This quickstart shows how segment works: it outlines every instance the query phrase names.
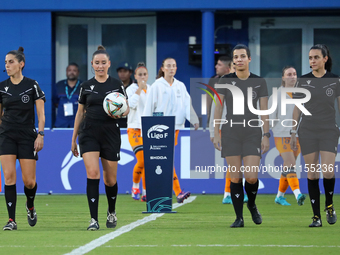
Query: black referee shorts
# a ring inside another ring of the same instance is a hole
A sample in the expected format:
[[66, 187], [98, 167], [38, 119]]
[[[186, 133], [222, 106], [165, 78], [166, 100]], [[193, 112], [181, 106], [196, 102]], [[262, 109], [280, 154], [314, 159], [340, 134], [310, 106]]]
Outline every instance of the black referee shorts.
[[81, 157], [86, 152], [100, 151], [100, 157], [112, 161], [120, 161], [120, 152], [121, 140], [120, 129], [117, 123], [113, 122], [100, 122], [89, 121], [85, 119], [80, 125], [78, 142], [79, 140], [80, 153]]
[[332, 152], [336, 154], [338, 146], [338, 141], [340, 133], [338, 126], [335, 124], [325, 124], [321, 126], [317, 126], [309, 124], [305, 122], [302, 122], [298, 130], [299, 140], [301, 148], [302, 155], [306, 155], [312, 153], [322, 151]]
[[231, 156], [239, 156], [243, 157], [252, 155], [261, 157], [261, 149], [262, 133], [261, 128], [257, 127], [231, 127], [226, 125], [222, 125], [221, 136], [221, 140], [222, 150], [221, 155], [223, 158]]
[[16, 155], [18, 159], [33, 159], [38, 160], [38, 155], [34, 148], [34, 144], [37, 137], [37, 133], [34, 127], [30, 128], [24, 127], [26, 128], [22, 128], [14, 127], [10, 126], [0, 125], [0, 155]]

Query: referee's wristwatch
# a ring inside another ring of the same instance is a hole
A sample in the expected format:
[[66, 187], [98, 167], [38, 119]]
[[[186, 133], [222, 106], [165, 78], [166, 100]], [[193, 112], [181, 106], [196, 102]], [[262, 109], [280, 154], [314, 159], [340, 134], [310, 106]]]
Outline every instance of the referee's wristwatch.
[[39, 131], [38, 134], [42, 136], [44, 136], [44, 131]]
[[290, 130], [290, 135], [298, 133], [297, 132], [297, 130]]
[[265, 137], [269, 138], [271, 137], [271, 134], [268, 132], [266, 133], [265, 134], [264, 132], [263, 137], [267, 136]]

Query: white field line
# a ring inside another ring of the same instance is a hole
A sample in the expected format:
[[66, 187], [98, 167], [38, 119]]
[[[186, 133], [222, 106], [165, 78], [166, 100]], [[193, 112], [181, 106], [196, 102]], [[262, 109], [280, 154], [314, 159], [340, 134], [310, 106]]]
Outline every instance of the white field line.
[[[340, 245], [332, 245], [328, 246], [320, 245], [272, 245], [268, 244], [268, 245], [245, 244], [241, 245], [237, 244], [209, 244], [205, 245], [199, 244], [187, 244], [189, 245], [184, 244], [178, 245], [179, 244], [175, 244], [171, 245], [107, 245], [102, 247], [109, 248], [150, 248], [157, 247], [262, 247], [266, 248], [270, 247], [287, 248], [340, 248]], [[49, 248], [76, 248], [80, 246], [72, 245], [45, 245], [39, 246], [31, 245], [33, 246], [27, 245], [0, 245], [0, 248], [42, 248], [40, 247]]]
[[112, 248], [119, 248], [140, 247], [170, 247], [220, 247], [266, 247], [264, 248], [270, 247], [291, 248], [340, 248], [340, 246], [338, 245], [330, 246], [310, 245], [269, 245], [271, 244], [266, 245], [246, 244], [241, 245], [237, 244], [234, 245], [232, 244], [227, 245], [223, 244], [210, 244], [206, 245], [196, 244], [192, 245], [190, 244], [188, 245], [184, 244], [180, 245], [174, 244], [172, 245], [117, 245], [113, 245], [105, 246], [103, 247]]
[[[163, 213], [154, 213], [149, 216], [145, 217], [144, 218], [131, 223], [120, 228], [115, 231], [109, 233], [94, 240], [87, 244], [76, 249], [75, 249], [69, 253], [65, 254], [66, 255], [80, 255], [85, 254], [98, 247], [119, 236], [130, 231], [135, 228], [151, 221], [155, 220], [159, 217], [163, 216], [165, 214]], [[191, 196], [182, 203], [180, 204], [177, 203], [173, 204], [173, 209], [175, 209], [185, 204], [190, 203], [196, 199], [196, 196]]]

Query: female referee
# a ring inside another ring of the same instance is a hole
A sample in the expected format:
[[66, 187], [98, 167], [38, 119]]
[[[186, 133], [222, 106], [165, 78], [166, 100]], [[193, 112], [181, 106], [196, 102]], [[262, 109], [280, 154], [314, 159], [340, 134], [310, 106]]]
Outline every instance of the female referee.
[[140, 200], [140, 194], [139, 183], [142, 176], [143, 188], [141, 201], [146, 202], [145, 176], [144, 171], [144, 164], [143, 141], [141, 135], [141, 116], [143, 113], [147, 95], [150, 85], [147, 84], [148, 76], [148, 71], [144, 63], [140, 61], [137, 65], [135, 72], [135, 78], [137, 82], [130, 85], [126, 90], [129, 99], [129, 103], [130, 111], [128, 116], [127, 131], [130, 144], [136, 156], [137, 162], [134, 167], [133, 172], [133, 177], [132, 198], [136, 200]]
[[[231, 194], [230, 193], [230, 185], [231, 181], [230, 176], [230, 172], [231, 171], [227, 170], [225, 180], [224, 199], [223, 197], [222, 203], [225, 204], [232, 204]], [[214, 123], [214, 117], [215, 105], [211, 103], [211, 111], [210, 116], [212, 116], [209, 120], [209, 125], [210, 139], [213, 144], [214, 142], [214, 126], [213, 121]], [[230, 60], [227, 65], [228, 69], [227, 68], [228, 72], [225, 74], [234, 73], [235, 71], [234, 65], [233, 63], [230, 58]], [[217, 72], [218, 68], [225, 66], [225, 64], [223, 61], [219, 61], [215, 67]], [[227, 111], [225, 102], [224, 104], [223, 102], [223, 107], [222, 116], [226, 116]], [[242, 202], [246, 203], [248, 202], [248, 198], [246, 194], [244, 194], [244, 201]], [[224, 126], [221, 123], [220, 127]], [[220, 79], [222, 75], [217, 78]], [[221, 130], [219, 132], [221, 135]]]
[[[116, 79], [108, 75], [108, 70], [111, 64], [109, 55], [103, 46], [98, 46], [98, 50], [93, 53], [91, 64], [96, 75], [91, 79], [82, 83], [79, 98], [79, 104], [76, 116], [72, 140], [71, 150], [74, 156], [79, 156], [76, 140], [79, 133], [79, 140], [80, 154], [83, 158], [87, 174], [87, 195], [91, 218], [90, 224], [87, 230], [99, 230], [98, 217], [99, 183], [100, 179], [100, 173], [99, 158], [101, 158], [103, 169], [103, 178], [108, 202], [107, 219], [106, 224], [107, 228], [114, 228], [117, 224], [117, 219], [115, 209], [118, 189], [116, 177], [117, 177], [117, 167], [120, 156], [120, 148], [121, 144], [120, 129], [116, 121], [116, 117], [112, 118], [106, 114], [103, 108], [103, 101], [106, 95], [112, 92], [119, 92], [126, 96], [124, 87], [122, 83]], [[129, 111], [129, 107], [123, 115], [126, 116]]]
[[[285, 206], [291, 205], [286, 200], [284, 196], [288, 186], [290, 186], [296, 198], [298, 205], [303, 205], [306, 197], [305, 195], [301, 193], [299, 186], [299, 181], [297, 177], [295, 165], [297, 156], [300, 154], [300, 146], [297, 138], [297, 150], [293, 151], [290, 147], [290, 137], [289, 135], [292, 124], [288, 125], [285, 121], [285, 126], [281, 125], [281, 122], [291, 118], [293, 115], [294, 104], [287, 104], [286, 109], [286, 114], [282, 116], [281, 105], [281, 100], [282, 88], [291, 88], [295, 86], [297, 81], [297, 74], [296, 69], [292, 66], [285, 66], [282, 70], [281, 86], [278, 90], [277, 95], [277, 106], [276, 111], [271, 114], [270, 115], [269, 119], [276, 119], [272, 128], [271, 126], [276, 147], [280, 154], [283, 160], [283, 167], [284, 171], [282, 171], [279, 183], [278, 193], [274, 201], [278, 204]], [[289, 99], [293, 97], [291, 92], [286, 94], [286, 98]], [[271, 106], [273, 101], [273, 96], [271, 96], [269, 100], [269, 106]]]
[[[186, 119], [190, 121], [194, 126], [196, 131], [199, 126], [198, 121], [198, 117], [192, 108], [190, 95], [188, 93], [185, 85], [174, 77], [177, 70], [177, 64], [174, 58], [167, 58], [163, 60], [161, 68], [159, 69], [158, 78], [152, 85], [149, 90], [143, 115], [146, 116], [153, 116], [153, 112], [163, 112], [163, 116], [171, 116], [175, 115], [175, 146], [177, 145], [179, 130], [184, 128], [184, 124]], [[183, 192], [181, 189], [178, 178], [174, 168], [173, 189], [177, 197], [177, 202], [181, 203], [191, 195], [190, 191]]]
[[[242, 167], [244, 170], [245, 180], [245, 189], [248, 196], [247, 206], [250, 211], [255, 224], [262, 224], [262, 218], [255, 203], [256, 196], [258, 189], [258, 167], [260, 163], [261, 153], [262, 148], [262, 154], [268, 151], [269, 147], [269, 139], [270, 135], [269, 130], [268, 115], [262, 115], [261, 118], [263, 125], [263, 136], [261, 130], [259, 117], [251, 112], [247, 105], [248, 97], [247, 89], [252, 87], [252, 98], [253, 108], [256, 108], [257, 102], [260, 101], [260, 110], [267, 110], [268, 104], [268, 95], [266, 83], [264, 79], [249, 72], [249, 64], [251, 60], [250, 52], [247, 46], [238, 43], [233, 50], [233, 61], [235, 65], [236, 72], [222, 77], [219, 83], [239, 88], [237, 97], [242, 90], [244, 98], [244, 115], [238, 115], [234, 114], [233, 102], [239, 99], [234, 98], [230, 90], [226, 88], [222, 88], [216, 89], [223, 103], [224, 97], [227, 104], [227, 113], [226, 118], [229, 124], [223, 125], [220, 139], [219, 132], [219, 125], [215, 125], [214, 144], [216, 149], [221, 150], [222, 144], [222, 151], [221, 156], [226, 159], [231, 175], [231, 185], [230, 185], [232, 201], [236, 215], [236, 220], [230, 227], [234, 228], [239, 227], [244, 227], [243, 214], [243, 205], [244, 195], [242, 181]], [[222, 115], [222, 104], [217, 104], [215, 109], [214, 118], [221, 119]], [[242, 166], [243, 159], [244, 169]]]
[[[332, 61], [329, 51], [326, 45], [318, 44], [311, 47], [309, 54], [309, 62], [312, 72], [302, 76], [299, 80], [298, 87], [303, 88], [309, 91], [311, 95], [310, 100], [303, 105], [311, 115], [301, 114], [301, 111], [295, 106], [293, 116], [294, 121], [300, 122], [298, 129], [299, 140], [302, 152], [305, 162], [305, 167], [304, 171], [307, 171], [308, 189], [314, 216], [312, 218], [312, 222], [308, 227], [321, 227], [322, 225], [320, 210], [320, 193], [319, 184], [320, 170], [323, 174], [323, 181], [326, 199], [325, 204], [326, 217], [329, 224], [333, 224], [338, 220], [333, 205], [333, 195], [335, 183], [334, 165], [337, 152], [339, 133], [339, 129], [335, 120], [335, 113], [334, 100], [338, 99], [338, 105], [340, 105], [340, 91], [339, 76], [331, 73]], [[291, 146], [293, 150], [297, 150], [296, 127], [293, 127], [291, 131]], [[306, 96], [296, 92], [292, 97], [299, 98]], [[321, 165], [317, 163], [321, 155]]]
[[[38, 157], [37, 153], [43, 148], [44, 142], [44, 132], [45, 118], [44, 109], [45, 95], [40, 88], [36, 81], [26, 77], [22, 73], [25, 66], [25, 57], [23, 48], [19, 46], [19, 49], [8, 52], [5, 59], [5, 66], [9, 79], [0, 83], [0, 110], [1, 114], [0, 135], [0, 158], [5, 180], [5, 197], [9, 219], [8, 223], [3, 228], [3, 230], [17, 230], [17, 225], [15, 216], [17, 196], [16, 187], [16, 158], [20, 163], [24, 185], [24, 192], [27, 198], [26, 206], [28, 223], [32, 227], [36, 225], [37, 221], [37, 216], [34, 203], [37, 188], [36, 177], [36, 161]], [[38, 122], [38, 133], [35, 128], [35, 119], [34, 104], [36, 107]]]

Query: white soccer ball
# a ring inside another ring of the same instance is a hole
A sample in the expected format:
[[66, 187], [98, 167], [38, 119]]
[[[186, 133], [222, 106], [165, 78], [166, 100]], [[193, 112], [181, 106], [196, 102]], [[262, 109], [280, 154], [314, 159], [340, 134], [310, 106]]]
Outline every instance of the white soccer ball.
[[103, 104], [103, 108], [106, 113], [110, 116], [121, 116], [127, 109], [127, 102], [125, 97], [123, 94], [116, 92], [115, 92], [108, 94], [104, 99]]

